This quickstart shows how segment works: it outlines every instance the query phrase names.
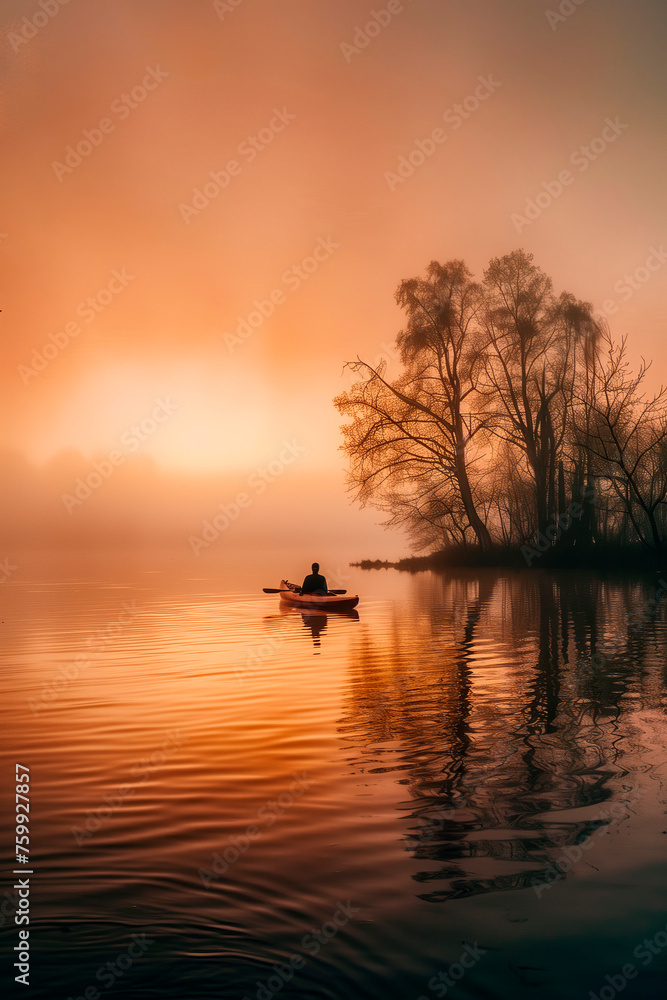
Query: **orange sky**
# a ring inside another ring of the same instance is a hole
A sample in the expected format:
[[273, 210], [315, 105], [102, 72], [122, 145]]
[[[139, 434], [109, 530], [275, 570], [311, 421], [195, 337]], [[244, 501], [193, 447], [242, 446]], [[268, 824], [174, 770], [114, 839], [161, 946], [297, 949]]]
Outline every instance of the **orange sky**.
[[[357, 354], [372, 360], [392, 343], [402, 321], [392, 297], [399, 280], [420, 273], [431, 259], [464, 258], [478, 276], [490, 258], [523, 245], [562, 289], [609, 309], [612, 331], [629, 334], [633, 353], [655, 358], [656, 381], [665, 363], [662, 308], [667, 282], [667, 257], [652, 256], [653, 272], [639, 271], [634, 290], [625, 282], [666, 239], [663, 53], [667, 12], [656, 0], [589, 0], [558, 20], [540, 0], [381, 0], [374, 5], [358, 0], [237, 0], [228, 4], [203, 0], [74, 0], [50, 15], [58, 0], [4, 0], [0, 17], [2, 54], [3, 206], [0, 222], [4, 362], [2, 446], [22, 450], [32, 462], [45, 463], [63, 449], [78, 449], [86, 461], [115, 449], [136, 423], [149, 419], [159, 401], [170, 400], [173, 411], [136, 449], [169, 472], [244, 475], [296, 438], [305, 449], [294, 484], [332, 476], [331, 510], [347, 509], [340, 472], [338, 416], [330, 400], [347, 385], [341, 365]], [[400, 157], [425, 160], [399, 181]], [[526, 202], [542, 192], [536, 219], [525, 221]], [[569, 168], [571, 180], [554, 199], [558, 175]], [[82, 162], [65, 156], [84, 139]], [[209, 204], [192, 199], [208, 182]]]

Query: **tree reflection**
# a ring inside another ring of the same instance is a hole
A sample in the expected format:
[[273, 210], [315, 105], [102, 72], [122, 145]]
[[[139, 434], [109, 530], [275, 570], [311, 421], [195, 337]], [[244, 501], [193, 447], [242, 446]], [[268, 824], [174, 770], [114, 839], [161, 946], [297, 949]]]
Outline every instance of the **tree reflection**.
[[632, 806], [632, 788], [618, 779], [627, 714], [644, 705], [654, 707], [663, 698], [666, 637], [664, 603], [636, 628], [655, 591], [646, 581], [614, 583], [593, 574], [513, 574], [485, 570], [440, 578], [431, 575], [415, 577], [412, 609], [396, 605], [388, 618], [385, 641], [376, 641], [362, 629], [355, 650], [341, 731], [356, 747], [355, 767], [366, 773], [396, 771], [407, 796], [397, 804], [398, 824], [407, 850], [426, 865], [414, 878], [421, 883], [436, 883], [423, 897], [433, 901], [482, 892], [541, 886], [567, 873], [574, 861], [554, 867], [554, 858], [582, 857], [599, 827], [624, 820]]

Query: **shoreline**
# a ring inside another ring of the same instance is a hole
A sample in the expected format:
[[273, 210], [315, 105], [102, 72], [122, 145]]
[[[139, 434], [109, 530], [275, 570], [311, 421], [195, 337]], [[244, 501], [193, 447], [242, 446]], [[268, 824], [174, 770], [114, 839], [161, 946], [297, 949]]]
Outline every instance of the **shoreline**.
[[520, 548], [500, 548], [485, 554], [478, 549], [444, 549], [422, 556], [408, 556], [395, 561], [376, 559], [363, 559], [349, 565], [364, 570], [394, 569], [400, 572], [416, 573], [430, 570], [442, 573], [455, 569], [511, 569], [515, 571], [540, 569], [559, 570], [588, 570], [602, 572], [654, 574], [667, 572], [667, 559], [645, 551], [638, 547], [616, 548], [596, 546], [577, 551], [554, 548], [542, 553], [532, 550], [533, 554], [527, 557]]

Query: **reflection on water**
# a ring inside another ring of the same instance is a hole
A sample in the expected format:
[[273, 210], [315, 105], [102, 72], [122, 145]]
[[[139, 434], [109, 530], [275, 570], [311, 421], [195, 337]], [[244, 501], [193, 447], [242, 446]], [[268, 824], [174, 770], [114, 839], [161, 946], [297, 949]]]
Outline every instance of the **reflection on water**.
[[313, 643], [315, 647], [321, 646], [321, 634], [326, 630], [327, 624], [327, 614], [324, 612], [315, 612], [310, 614], [302, 613], [302, 618], [305, 628], [310, 630], [313, 638]]
[[[94, 986], [102, 996], [410, 998], [438, 996], [447, 968], [467, 969], [450, 993], [454, 997], [577, 996], [599, 991], [644, 938], [664, 930], [666, 601], [655, 580], [620, 582], [589, 574], [556, 576], [541, 573], [361, 574], [352, 583], [362, 596], [358, 611], [344, 614], [294, 610], [259, 595], [260, 583], [244, 592], [205, 575], [191, 580], [176, 572], [105, 573], [96, 579], [55, 569], [5, 585], [3, 680], [11, 696], [2, 702], [4, 788], [9, 792], [17, 761], [31, 771], [31, 898], [32, 996], [76, 997]], [[657, 997], [667, 950], [657, 953], [632, 983], [632, 997]], [[10, 892], [0, 919], [3, 944], [11, 951], [16, 939]], [[13, 844], [13, 828], [5, 815], [2, 844]], [[119, 956], [133, 956], [125, 971], [114, 964]]]
[[[667, 644], [664, 617], [645, 610], [656, 588], [611, 585], [595, 577], [549, 576], [494, 577], [490, 574], [433, 581], [427, 577], [415, 583], [424, 612], [403, 629], [395, 614], [389, 647], [381, 637], [361, 645], [340, 730], [359, 748], [355, 763], [361, 774], [404, 769], [407, 796], [396, 805], [406, 828], [405, 847], [426, 864], [414, 876], [422, 898], [433, 902], [501, 890], [533, 888], [537, 895], [572, 868], [571, 857], [584, 858], [599, 827], [619, 821], [636, 810], [642, 793], [637, 778], [619, 781], [627, 748], [619, 738], [638, 709], [664, 733], [664, 690]], [[613, 799], [614, 811], [603, 808]]]

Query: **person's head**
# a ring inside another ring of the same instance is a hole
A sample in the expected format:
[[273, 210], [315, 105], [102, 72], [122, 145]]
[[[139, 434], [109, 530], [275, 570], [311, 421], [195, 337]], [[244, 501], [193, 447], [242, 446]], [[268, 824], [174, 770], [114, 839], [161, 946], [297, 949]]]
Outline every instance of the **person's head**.
[[318, 574], [319, 572], [319, 563], [315, 562], [312, 565], [312, 570], [314, 574]]

